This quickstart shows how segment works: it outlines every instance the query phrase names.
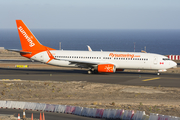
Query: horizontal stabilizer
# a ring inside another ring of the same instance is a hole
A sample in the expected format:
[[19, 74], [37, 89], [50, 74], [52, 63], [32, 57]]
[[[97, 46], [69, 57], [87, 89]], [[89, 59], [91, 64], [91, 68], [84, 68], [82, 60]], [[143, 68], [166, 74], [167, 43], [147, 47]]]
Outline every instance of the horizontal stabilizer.
[[31, 54], [31, 52], [24, 51], [16, 49], [6, 49], [6, 50], [15, 52], [22, 53]]

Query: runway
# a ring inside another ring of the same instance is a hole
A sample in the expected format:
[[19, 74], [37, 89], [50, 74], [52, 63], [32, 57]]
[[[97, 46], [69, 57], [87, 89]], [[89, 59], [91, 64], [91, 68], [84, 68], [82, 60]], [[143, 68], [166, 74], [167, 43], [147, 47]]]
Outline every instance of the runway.
[[180, 74], [167, 73], [163, 73], [159, 76], [158, 77], [155, 73], [151, 73], [131, 72], [126, 72], [106, 73], [92, 74], [88, 75], [86, 70], [70, 69], [62, 69], [64, 70], [56, 69], [33, 69], [7, 68], [0, 68], [0, 79], [1, 81], [6, 80], [27, 80], [46, 81], [66, 81], [64, 82], [71, 81], [84, 81], [98, 83], [102, 83], [117, 84], [126, 85], [145, 86], [155, 86], [174, 87], [180, 87]]

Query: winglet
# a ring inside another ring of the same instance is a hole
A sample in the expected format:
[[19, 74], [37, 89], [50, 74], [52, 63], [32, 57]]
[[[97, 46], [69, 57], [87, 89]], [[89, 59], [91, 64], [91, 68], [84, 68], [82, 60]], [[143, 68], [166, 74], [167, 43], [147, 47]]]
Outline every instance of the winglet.
[[88, 45], [87, 46], [89, 51], [92, 51], [91, 47]]

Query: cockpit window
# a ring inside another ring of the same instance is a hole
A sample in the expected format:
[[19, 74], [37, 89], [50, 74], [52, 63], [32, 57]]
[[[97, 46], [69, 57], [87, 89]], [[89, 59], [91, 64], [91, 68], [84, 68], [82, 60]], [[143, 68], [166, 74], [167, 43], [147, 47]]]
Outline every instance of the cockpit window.
[[171, 60], [168, 58], [163, 58], [163, 60]]

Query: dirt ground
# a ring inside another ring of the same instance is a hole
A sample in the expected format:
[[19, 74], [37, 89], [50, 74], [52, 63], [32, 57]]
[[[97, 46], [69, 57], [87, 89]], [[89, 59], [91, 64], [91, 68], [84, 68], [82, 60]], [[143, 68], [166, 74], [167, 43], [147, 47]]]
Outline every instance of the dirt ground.
[[96, 83], [82, 82], [81, 81], [77, 82], [71, 82], [65, 81], [67, 82], [43, 81], [0, 81], [0, 99], [3, 100], [26, 101], [31, 102], [37, 102], [51, 104], [58, 104], [78, 106], [93, 108], [117, 109], [134, 110], [145, 111], [148, 115], [151, 113], [155, 113], [180, 117], [180, 88], [174, 88], [160, 87], [162, 86], [156, 87], [132, 86], [123, 85], [109, 84]]
[[17, 117], [14, 117], [14, 115], [0, 115], [0, 120], [17, 120]]
[[[17, 117], [14, 117], [14, 115], [12, 115], [0, 114], [0, 120], [17, 120]], [[26, 118], [26, 120], [31, 120], [31, 118]], [[34, 120], [40, 120], [35, 118], [34, 118]], [[21, 120], [23, 120], [22, 118]]]
[[[134, 86], [120, 85], [112, 84], [94, 83], [78, 81], [80, 82], [73, 82], [65, 81], [67, 82], [43, 81], [23, 81], [25, 80], [10, 81], [0, 80], [0, 100], [8, 100], [21, 101], [36, 102], [52, 104], [58, 104], [78, 106], [93, 108], [117, 109], [133, 110], [137, 111], [145, 111], [148, 115], [151, 113], [155, 113], [159, 114], [175, 116], [180, 117], [180, 88], [160, 87], [162, 86], [156, 87]], [[14, 58], [20, 58], [24, 59], [23, 57], [17, 56], [19, 54], [11, 53], [5, 54], [1, 52], [0, 54], [1, 58]], [[171, 70], [174, 72], [179, 72], [179, 68], [176, 70]], [[42, 63], [41, 67], [45, 67]]]

